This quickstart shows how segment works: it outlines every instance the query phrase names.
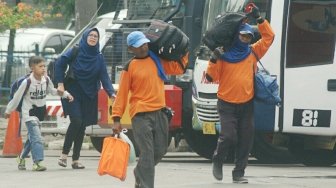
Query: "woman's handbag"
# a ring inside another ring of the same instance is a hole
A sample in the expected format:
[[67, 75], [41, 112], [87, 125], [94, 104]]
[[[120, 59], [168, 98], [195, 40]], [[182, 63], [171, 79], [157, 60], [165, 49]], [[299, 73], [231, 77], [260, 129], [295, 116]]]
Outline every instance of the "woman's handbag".
[[120, 138], [114, 137], [106, 137], [103, 143], [103, 147], [98, 167], [97, 171], [100, 176], [103, 175], [107, 174], [120, 179], [122, 181], [124, 181], [126, 177], [127, 169], [129, 158], [130, 150], [130, 146], [127, 142]]
[[[254, 78], [254, 85], [255, 99], [266, 104], [280, 106], [281, 102], [281, 99], [279, 95], [279, 84], [278, 86], [276, 77], [271, 76], [269, 72], [264, 67], [259, 58], [256, 54], [251, 47], [251, 50], [254, 55], [258, 61], [262, 68], [262, 69], [258, 68], [258, 70]], [[253, 73], [254, 71], [255, 70], [253, 66]]]

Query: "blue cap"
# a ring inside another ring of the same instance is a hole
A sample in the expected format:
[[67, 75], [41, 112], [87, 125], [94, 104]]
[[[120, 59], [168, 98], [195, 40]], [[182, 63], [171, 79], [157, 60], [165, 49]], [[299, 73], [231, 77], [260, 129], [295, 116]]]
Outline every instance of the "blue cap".
[[130, 33], [127, 37], [127, 45], [130, 46], [137, 48], [141, 46], [146, 43], [150, 42], [150, 40], [146, 38], [146, 37], [142, 32], [138, 31], [134, 31]]
[[245, 23], [246, 24], [242, 24], [240, 27], [239, 32], [241, 34], [249, 34], [253, 37], [254, 37], [254, 33], [253, 29], [249, 24]]

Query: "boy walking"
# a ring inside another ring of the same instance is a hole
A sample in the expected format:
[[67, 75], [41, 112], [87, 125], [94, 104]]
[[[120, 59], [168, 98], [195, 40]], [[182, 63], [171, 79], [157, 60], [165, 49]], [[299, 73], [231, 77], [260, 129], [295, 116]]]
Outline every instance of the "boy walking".
[[[26, 141], [23, 150], [17, 159], [18, 165], [18, 170], [26, 170], [25, 159], [31, 150], [32, 155], [33, 165], [32, 171], [45, 171], [46, 167], [41, 164], [44, 158], [44, 151], [40, 129], [40, 121], [43, 121], [46, 111], [46, 97], [47, 93], [51, 93], [53, 95], [57, 95], [57, 89], [55, 89], [49, 77], [45, 75], [46, 71], [45, 61], [42, 57], [34, 56], [29, 59], [29, 65], [31, 69], [30, 75], [23, 81], [15, 93], [12, 100], [8, 104], [5, 113], [5, 118], [9, 117], [11, 112], [16, 110], [22, 99], [21, 116], [21, 122], [25, 122], [26, 127], [28, 132]], [[62, 97], [70, 100], [68, 101], [73, 101], [73, 97], [67, 92], [64, 92]]]

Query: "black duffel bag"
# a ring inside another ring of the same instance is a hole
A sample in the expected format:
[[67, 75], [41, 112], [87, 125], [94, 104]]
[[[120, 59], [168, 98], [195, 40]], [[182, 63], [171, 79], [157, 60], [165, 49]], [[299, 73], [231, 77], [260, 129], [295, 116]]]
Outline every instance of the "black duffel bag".
[[203, 36], [202, 41], [211, 51], [218, 47], [224, 47], [224, 49], [228, 49], [232, 47], [232, 44], [235, 36], [238, 31], [239, 27], [242, 23], [247, 17], [244, 13], [228, 12], [216, 18], [211, 28], [207, 30]]
[[181, 59], [188, 51], [189, 43], [189, 39], [180, 29], [173, 25], [165, 22], [161, 20], [153, 20], [147, 30], [143, 32], [150, 41], [149, 45], [149, 49], [155, 53], [155, 54], [164, 59], [177, 61]]

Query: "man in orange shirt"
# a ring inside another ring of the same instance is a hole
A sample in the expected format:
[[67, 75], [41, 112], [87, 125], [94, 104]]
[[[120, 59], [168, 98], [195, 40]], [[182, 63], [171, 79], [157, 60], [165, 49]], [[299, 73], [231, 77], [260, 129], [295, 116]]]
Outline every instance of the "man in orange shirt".
[[218, 140], [216, 149], [213, 155], [213, 175], [218, 180], [222, 180], [223, 176], [222, 169], [222, 165], [225, 158], [226, 158], [231, 147], [234, 146], [236, 150], [235, 161], [235, 167], [232, 172], [233, 183], [248, 183], [248, 181], [244, 176], [250, 150], [252, 146], [254, 133], [254, 107], [253, 103], [254, 91], [254, 72], [256, 72], [257, 60], [252, 51], [260, 58], [265, 54], [271, 45], [274, 38], [274, 33], [269, 23], [261, 17], [257, 7], [252, 8], [251, 16], [257, 20], [258, 28], [262, 38], [250, 46], [251, 40], [255, 36], [251, 26], [245, 23], [241, 25], [235, 41], [232, 47], [223, 53], [220, 48], [215, 50], [209, 62], [206, 77], [210, 82], [218, 81], [219, 85], [217, 94], [218, 100], [217, 104], [218, 112], [220, 117], [221, 129]]
[[165, 112], [165, 96], [164, 83], [167, 79], [166, 74], [175, 75], [184, 73], [188, 62], [188, 54], [181, 59], [182, 65], [175, 61], [168, 61], [157, 57], [153, 52], [149, 50], [148, 45], [149, 41], [141, 31], [134, 31], [128, 35], [127, 40], [128, 48], [135, 56], [124, 68], [121, 74], [118, 93], [113, 104], [113, 109], [112, 116], [114, 121], [113, 132], [118, 134], [121, 129], [120, 119], [124, 112], [128, 101], [130, 106], [129, 113], [131, 118], [134, 137], [136, 144], [140, 151], [139, 159], [137, 165], [134, 170], [135, 180], [136, 178], [135, 187], [148, 188], [153, 188], [154, 184], [155, 166], [167, 152], [168, 142], [168, 118]]

